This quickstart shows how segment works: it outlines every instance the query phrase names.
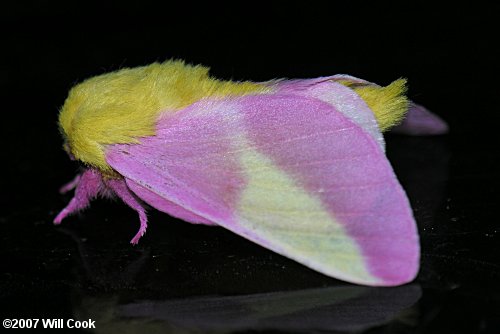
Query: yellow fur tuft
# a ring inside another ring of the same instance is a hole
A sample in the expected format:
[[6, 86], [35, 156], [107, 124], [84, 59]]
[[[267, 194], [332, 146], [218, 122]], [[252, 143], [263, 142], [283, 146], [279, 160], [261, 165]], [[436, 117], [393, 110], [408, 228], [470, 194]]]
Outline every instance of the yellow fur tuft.
[[156, 121], [160, 112], [167, 110], [174, 111], [187, 106], [205, 97], [222, 97], [230, 95], [241, 95], [270, 91], [265, 85], [249, 82], [222, 81], [210, 77], [206, 67], [186, 65], [183, 61], [170, 60], [163, 63], [154, 63], [145, 67], [128, 68], [88, 79], [72, 88], [59, 114], [59, 124], [68, 145], [70, 153], [77, 159], [100, 170], [106, 174], [111, 175], [112, 171], [105, 160], [105, 144], [136, 143], [137, 138], [154, 135]]
[[398, 124], [404, 117], [408, 109], [409, 102], [405, 94], [407, 89], [406, 87], [407, 79], [399, 79], [384, 87], [371, 84], [360, 84], [351, 82], [344, 80], [339, 82], [353, 89], [366, 103], [374, 113], [381, 131], [385, 131]]

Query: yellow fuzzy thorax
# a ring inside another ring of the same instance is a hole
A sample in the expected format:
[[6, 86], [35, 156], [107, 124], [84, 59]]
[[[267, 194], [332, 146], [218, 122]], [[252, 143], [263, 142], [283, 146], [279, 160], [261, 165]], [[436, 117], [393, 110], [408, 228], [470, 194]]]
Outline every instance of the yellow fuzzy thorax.
[[160, 112], [178, 110], [206, 97], [235, 96], [270, 91], [266, 85], [249, 82], [222, 81], [210, 77], [206, 67], [188, 65], [181, 61], [169, 61], [162, 63], [154, 63], [145, 67], [127, 68], [88, 79], [72, 88], [59, 114], [59, 124], [69, 151], [75, 158], [106, 173], [110, 173], [111, 169], [105, 160], [105, 144], [137, 143], [137, 138], [154, 135], [156, 122]]
[[[138, 143], [138, 138], [155, 135], [155, 123], [161, 113], [178, 110], [207, 97], [221, 97], [272, 92], [272, 83], [237, 82], [217, 80], [209, 76], [207, 67], [187, 65], [182, 61], [171, 61], [141, 67], [124, 69], [88, 79], [72, 88], [59, 114], [59, 125], [65, 140], [67, 150], [78, 160], [90, 166], [97, 168], [107, 175], [114, 175], [112, 170], [105, 160], [105, 146], [111, 144]], [[408, 106], [408, 99], [404, 96], [406, 80], [400, 79], [385, 87], [369, 84], [358, 84], [347, 81], [340, 82], [353, 89], [364, 100], [374, 113], [381, 130], [384, 131], [398, 123], [404, 115]]]

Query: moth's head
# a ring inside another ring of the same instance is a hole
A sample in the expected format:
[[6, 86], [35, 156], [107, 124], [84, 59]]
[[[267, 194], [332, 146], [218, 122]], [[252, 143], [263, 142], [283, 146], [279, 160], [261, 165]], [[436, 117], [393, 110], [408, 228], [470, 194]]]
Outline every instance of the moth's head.
[[77, 85], [72, 88], [59, 113], [59, 126], [65, 142], [64, 147], [68, 154], [76, 160], [105, 172], [111, 171], [111, 167], [107, 164], [105, 155], [107, 146], [112, 144], [137, 143], [140, 137], [154, 135], [155, 114], [147, 111], [158, 109], [158, 102], [152, 90], [150, 77], [155, 68], [154, 64], [147, 67], [131, 69], [125, 69], [91, 78]]
[[59, 125], [67, 146], [67, 152], [76, 159], [103, 172], [110, 171], [111, 167], [106, 162], [106, 149], [108, 145], [137, 143], [141, 137], [154, 135], [156, 122], [160, 113], [167, 110], [174, 111], [187, 106], [207, 96], [241, 95], [268, 91], [265, 86], [247, 82], [239, 83], [225, 82], [210, 78], [206, 67], [185, 65], [183, 61], [170, 60], [163, 63], [154, 63], [147, 66], [123, 69], [88, 79], [72, 88], [59, 114]]

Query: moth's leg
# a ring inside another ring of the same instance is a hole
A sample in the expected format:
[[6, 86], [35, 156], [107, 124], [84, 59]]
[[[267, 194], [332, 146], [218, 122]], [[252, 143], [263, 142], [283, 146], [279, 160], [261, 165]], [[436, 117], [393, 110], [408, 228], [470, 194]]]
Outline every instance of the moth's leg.
[[106, 185], [113, 190], [116, 195], [121, 199], [130, 207], [136, 211], [139, 215], [140, 221], [140, 227], [137, 233], [131, 241], [132, 244], [137, 244], [139, 240], [144, 234], [147, 228], [147, 220], [146, 211], [142, 204], [136, 199], [135, 195], [131, 192], [126, 183], [123, 179], [111, 179], [106, 181]]
[[60, 224], [63, 219], [68, 216], [83, 209], [89, 205], [90, 201], [98, 195], [102, 188], [102, 178], [100, 173], [93, 169], [87, 169], [80, 176], [77, 183], [76, 179], [67, 185], [68, 188], [75, 183], [76, 188], [74, 196], [66, 207], [58, 214], [54, 220], [54, 224]]
[[59, 190], [60, 194], [64, 194], [76, 188], [79, 183], [81, 178], [81, 174], [77, 174], [75, 178], [71, 181], [63, 185]]

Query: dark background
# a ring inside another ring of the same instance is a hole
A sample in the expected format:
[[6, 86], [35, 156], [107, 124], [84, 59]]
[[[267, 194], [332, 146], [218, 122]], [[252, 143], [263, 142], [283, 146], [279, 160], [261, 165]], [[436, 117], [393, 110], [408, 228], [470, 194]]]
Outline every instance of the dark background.
[[[323, 330], [347, 332], [394, 333], [498, 333], [500, 329], [500, 226], [497, 210], [499, 204], [498, 143], [499, 5], [494, 3], [444, 6], [415, 4], [409, 5], [354, 2], [333, 4], [306, 2], [235, 2], [231, 4], [203, 5], [186, 1], [167, 6], [167, 2], [59, 2], [41, 1], [1, 5], [0, 89], [2, 97], [2, 145], [0, 311], [1, 318], [96, 318], [114, 314], [97, 323], [101, 331], [117, 331], [124, 325], [145, 329], [148, 319], [166, 319], [166, 331], [183, 333], [206, 328], [224, 332], [271, 330], [278, 332]], [[412, 203], [422, 239], [422, 269], [414, 285], [396, 289], [370, 289], [352, 286], [321, 275], [220, 229], [187, 225], [162, 214], [152, 213], [147, 234], [135, 248], [127, 243], [137, 229], [137, 215], [119, 202], [97, 201], [83, 214], [67, 219], [60, 228], [50, 222], [71, 197], [58, 195], [57, 189], [79, 170], [64, 154], [57, 126], [57, 114], [71, 85], [86, 78], [120, 68], [142, 65], [171, 58], [179, 58], [210, 66], [212, 75], [226, 79], [262, 81], [274, 78], [314, 77], [345, 73], [384, 85], [402, 76], [409, 79], [409, 96], [445, 119], [451, 127], [450, 135], [423, 138], [387, 135], [388, 155]], [[278, 299], [276, 309], [307, 297], [292, 294], [297, 290], [305, 290], [314, 307], [264, 321], [252, 312]], [[316, 304], [314, 289], [326, 289], [324, 295], [349, 295], [339, 304], [334, 297], [327, 307]], [[149, 309], [137, 303], [148, 299], [169, 305]], [[279, 292], [278, 296], [262, 294], [251, 303], [240, 296]], [[135, 305], [140, 311], [131, 307], [125, 318], [121, 305]], [[183, 306], [167, 304], [177, 297]], [[212, 296], [209, 302], [195, 298]]]

